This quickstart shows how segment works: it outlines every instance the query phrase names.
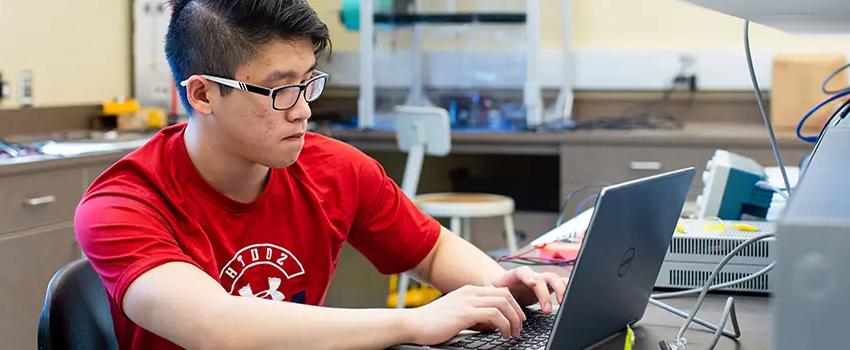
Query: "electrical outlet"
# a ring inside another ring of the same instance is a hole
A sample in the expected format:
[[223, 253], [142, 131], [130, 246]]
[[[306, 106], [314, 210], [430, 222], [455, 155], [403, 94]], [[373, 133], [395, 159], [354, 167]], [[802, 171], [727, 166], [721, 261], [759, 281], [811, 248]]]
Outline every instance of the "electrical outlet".
[[674, 77], [673, 84], [673, 90], [685, 90], [689, 92], [695, 92], [697, 89], [697, 79], [696, 75], [683, 75], [681, 74]]
[[0, 72], [0, 102], [9, 97], [11, 93], [9, 86], [7, 82], [3, 80], [2, 72]]
[[687, 54], [683, 54], [679, 56], [680, 67], [678, 72], [672, 82], [673, 86], [672, 87], [673, 90], [684, 90], [690, 92], [695, 92], [697, 89], [697, 77], [694, 71], [694, 67], [696, 60], [694, 56]]
[[22, 107], [31, 107], [33, 104], [33, 87], [32, 70], [23, 70], [20, 74], [20, 82], [19, 105]]

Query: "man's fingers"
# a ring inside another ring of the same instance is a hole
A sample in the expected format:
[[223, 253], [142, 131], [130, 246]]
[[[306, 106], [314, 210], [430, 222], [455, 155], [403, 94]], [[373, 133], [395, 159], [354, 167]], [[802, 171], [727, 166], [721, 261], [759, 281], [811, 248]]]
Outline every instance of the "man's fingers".
[[511, 330], [510, 334], [515, 337], [519, 337], [522, 327], [522, 318], [508, 301], [501, 297], [480, 297], [473, 302], [473, 306], [481, 308], [497, 308], [509, 321]]
[[479, 308], [474, 311], [475, 322], [480, 323], [488, 323], [493, 325], [501, 333], [504, 338], [509, 338], [512, 336], [510, 323], [507, 318], [503, 315], [501, 311], [496, 308]]
[[524, 322], [526, 318], [523, 309], [519, 304], [515, 298], [507, 288], [485, 287], [477, 287], [476, 292], [478, 296], [494, 296], [501, 297], [507, 300], [520, 316]]
[[541, 275], [534, 272], [530, 269], [525, 267], [517, 269], [517, 273], [521, 280], [528, 288], [532, 289], [541, 307], [541, 310], [545, 313], [552, 313], [552, 308], [549, 287], [546, 280]]
[[532, 289], [533, 289], [536, 296], [543, 312], [546, 313], [551, 313], [552, 309], [550, 293], [548, 286], [544, 278], [538, 275], [535, 279], [535, 283]]
[[557, 302], [562, 303], [566, 288], [566, 282], [559, 276], [553, 273], [544, 273], [543, 277], [546, 281], [550, 289], [555, 293]]

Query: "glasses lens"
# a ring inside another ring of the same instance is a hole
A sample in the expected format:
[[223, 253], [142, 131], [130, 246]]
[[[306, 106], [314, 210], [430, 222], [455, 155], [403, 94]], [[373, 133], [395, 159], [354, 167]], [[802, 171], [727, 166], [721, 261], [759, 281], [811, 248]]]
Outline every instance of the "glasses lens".
[[281, 110], [290, 108], [296, 103], [298, 98], [300, 94], [300, 88], [296, 86], [291, 86], [293, 87], [288, 87], [278, 90], [274, 97], [274, 108]]
[[309, 102], [316, 101], [322, 93], [325, 86], [326, 80], [327, 82], [327, 77], [321, 77], [312, 81], [306, 86], [305, 93], [305, 99]]

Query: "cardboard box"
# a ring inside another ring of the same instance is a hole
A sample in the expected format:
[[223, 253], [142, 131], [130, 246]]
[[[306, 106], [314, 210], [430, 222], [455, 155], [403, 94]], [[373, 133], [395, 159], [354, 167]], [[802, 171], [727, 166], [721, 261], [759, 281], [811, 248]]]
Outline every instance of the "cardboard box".
[[[814, 106], [830, 96], [821, 92], [821, 85], [826, 77], [845, 64], [846, 60], [843, 54], [779, 54], [774, 57], [773, 64], [773, 76], [770, 103], [770, 116], [774, 127], [780, 130], [793, 131], [804, 114]], [[835, 110], [844, 100], [839, 99], [821, 109], [808, 120], [803, 129], [810, 133], [817, 133]], [[848, 83], [847, 74], [843, 73], [835, 77], [827, 87], [832, 90], [837, 90], [846, 87]]]

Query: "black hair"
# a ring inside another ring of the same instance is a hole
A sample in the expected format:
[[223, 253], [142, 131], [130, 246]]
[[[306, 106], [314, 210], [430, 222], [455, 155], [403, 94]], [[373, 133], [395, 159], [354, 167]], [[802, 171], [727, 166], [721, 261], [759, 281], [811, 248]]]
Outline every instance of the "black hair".
[[[305, 0], [170, 0], [173, 10], [165, 40], [165, 53], [178, 87], [181, 100], [188, 113], [192, 110], [188, 102], [186, 89], [179, 86], [179, 82], [194, 74], [207, 74], [233, 78], [237, 69], [255, 57], [260, 47], [278, 39], [290, 39], [307, 38], [311, 40], [316, 55], [330, 49], [331, 44], [327, 27]], [[226, 95], [232, 89], [221, 86], [221, 94]]]

